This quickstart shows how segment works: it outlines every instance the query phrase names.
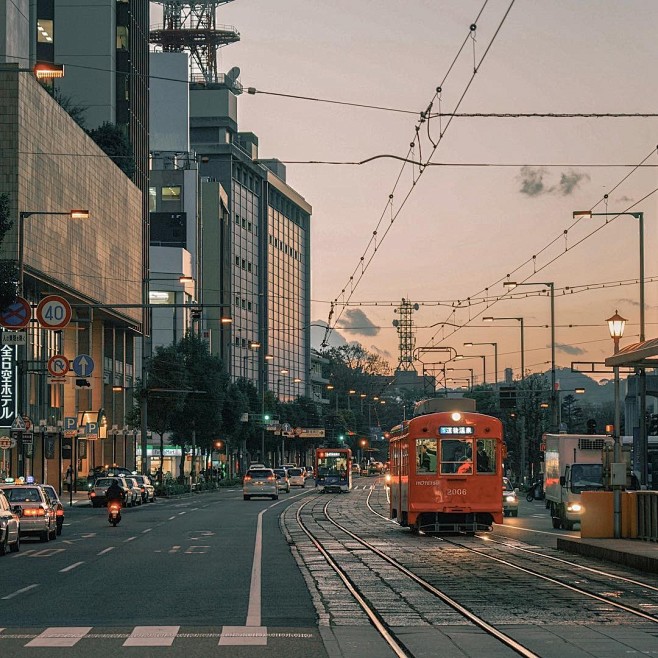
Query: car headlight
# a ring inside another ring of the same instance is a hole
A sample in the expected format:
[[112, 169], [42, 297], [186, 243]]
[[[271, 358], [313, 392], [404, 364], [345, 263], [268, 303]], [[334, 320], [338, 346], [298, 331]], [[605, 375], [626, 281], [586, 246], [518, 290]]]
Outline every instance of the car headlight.
[[516, 496], [515, 496], [510, 495], [505, 497], [506, 502], [511, 503], [516, 502]]
[[580, 512], [584, 509], [580, 503], [572, 503], [567, 506], [567, 511], [574, 512]]

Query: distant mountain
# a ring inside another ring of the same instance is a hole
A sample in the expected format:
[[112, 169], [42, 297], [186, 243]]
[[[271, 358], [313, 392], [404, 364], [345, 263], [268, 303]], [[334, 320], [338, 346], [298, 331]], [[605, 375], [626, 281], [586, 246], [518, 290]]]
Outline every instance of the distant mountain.
[[[571, 394], [578, 399], [591, 404], [600, 404], [606, 402], [614, 402], [614, 381], [611, 379], [600, 383], [590, 377], [586, 374], [581, 372], [573, 372], [569, 369], [565, 368], [556, 368], [556, 381], [559, 382], [559, 388], [563, 391], [571, 391]], [[584, 394], [577, 394], [572, 391], [577, 388], [585, 388]], [[550, 382], [551, 371], [545, 373]], [[566, 392], [560, 397], [563, 397], [568, 394]], [[624, 390], [622, 386], [622, 395]]]

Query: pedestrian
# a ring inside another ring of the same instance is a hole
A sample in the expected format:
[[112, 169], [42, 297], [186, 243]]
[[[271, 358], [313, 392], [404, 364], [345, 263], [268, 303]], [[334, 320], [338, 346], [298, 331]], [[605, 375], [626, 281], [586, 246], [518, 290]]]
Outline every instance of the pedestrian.
[[65, 481], [67, 485], [68, 491], [69, 492], [71, 492], [72, 482], [72, 476], [73, 472], [71, 467], [70, 465], [67, 469], [65, 476]]

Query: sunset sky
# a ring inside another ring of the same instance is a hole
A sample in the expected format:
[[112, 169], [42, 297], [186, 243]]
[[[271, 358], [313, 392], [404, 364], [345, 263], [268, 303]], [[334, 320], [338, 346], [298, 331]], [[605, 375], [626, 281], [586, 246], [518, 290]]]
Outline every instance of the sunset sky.
[[[313, 160], [351, 162], [385, 154], [427, 161], [442, 130], [446, 130], [430, 160], [447, 166], [427, 167], [419, 179], [419, 167], [384, 157], [363, 165], [287, 164], [288, 182], [312, 204], [312, 316], [314, 323], [328, 321], [331, 300], [349, 301], [349, 306], [336, 305], [331, 325], [338, 321], [331, 343], [355, 340], [397, 364], [398, 352], [394, 309], [403, 297], [416, 304], [417, 345], [448, 345], [465, 354], [486, 354], [489, 374], [493, 368], [493, 347], [462, 347], [465, 341], [498, 343], [500, 373], [509, 366], [520, 372], [519, 324], [515, 321], [484, 323], [481, 316], [522, 316], [525, 320], [526, 370], [547, 371], [550, 362], [549, 301], [541, 286], [517, 288], [514, 299], [494, 300], [509, 293], [502, 280], [555, 282], [557, 366], [568, 367], [572, 361], [603, 361], [613, 350], [605, 319], [617, 311], [629, 320], [621, 346], [637, 341], [639, 333], [638, 220], [628, 216], [581, 220], [574, 226], [572, 211], [593, 208], [596, 212], [633, 210], [645, 212], [647, 339], [657, 332], [658, 167], [658, 118], [500, 118], [434, 117], [423, 123], [409, 154], [419, 116], [442, 86], [432, 111], [453, 112], [463, 93], [458, 113], [657, 113], [658, 89], [656, 83], [658, 4], [653, 0], [517, 0], [503, 21], [510, 0], [237, 0], [219, 9], [219, 22], [237, 26], [242, 41], [221, 51], [221, 70], [240, 66], [242, 85], [263, 91], [344, 101], [412, 111], [417, 114], [366, 109], [258, 94], [239, 97], [239, 128], [259, 135], [261, 157], [275, 157], [285, 162]], [[480, 357], [462, 363], [482, 376]], [[464, 328], [431, 326], [445, 320]], [[466, 38], [466, 44], [447, 77], [449, 68]], [[370, 240], [377, 229], [377, 251]], [[481, 63], [472, 81], [474, 62]]]

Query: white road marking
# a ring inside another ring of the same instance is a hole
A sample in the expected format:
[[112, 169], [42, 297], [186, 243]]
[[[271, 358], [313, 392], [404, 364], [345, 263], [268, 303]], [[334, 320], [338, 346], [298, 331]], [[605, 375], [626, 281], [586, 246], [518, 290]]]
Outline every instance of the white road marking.
[[35, 552], [35, 549], [30, 549], [26, 551], [22, 551], [18, 554], [11, 556], [14, 559], [22, 557], [26, 557]]
[[9, 600], [26, 592], [39, 586], [38, 584], [32, 584], [32, 585], [22, 588], [11, 594], [6, 596], [2, 597], [2, 600]]
[[182, 546], [176, 545], [172, 546], [172, 549], [169, 550], [169, 553], [174, 553], [178, 551], [181, 547]]
[[[179, 512], [178, 515], [182, 515], [186, 514], [186, 511], [181, 511], [183, 512]], [[172, 518], [174, 518], [173, 516]]]
[[152, 531], [152, 528], [148, 528], [148, 529], [143, 530], [142, 533], [143, 534], [147, 533]]
[[84, 564], [84, 561], [80, 561], [66, 567], [60, 570], [60, 573], [62, 573], [70, 571], [83, 564]]
[[170, 518], [169, 516], [169, 520], [171, 520], [175, 519], [175, 516], [171, 516]]
[[98, 553], [97, 552], [97, 556], [99, 556], [105, 554], [109, 552], [115, 548], [116, 547], [112, 546], [105, 549], [104, 549]]
[[44, 549], [34, 552], [29, 556], [30, 558], [41, 557], [49, 557], [58, 553], [65, 551], [67, 549], [56, 549]]
[[184, 552], [187, 554], [205, 554], [210, 547], [209, 545], [192, 545]]
[[49, 628], [44, 631], [38, 636], [25, 645], [27, 647], [72, 647], [81, 639], [91, 631], [92, 627], [61, 627], [57, 628]]
[[263, 514], [268, 510], [263, 510], [258, 514], [254, 553], [250, 588], [248, 612], [247, 615], [246, 626], [250, 626], [261, 627], [261, 584], [262, 562], [262, 520]]
[[181, 626], [137, 626], [123, 644], [123, 646], [171, 646]]
[[259, 626], [258, 627], [250, 626], [241, 627], [237, 626], [224, 626], [218, 643], [219, 646], [235, 646], [239, 645], [262, 646], [267, 645], [267, 628]]
[[135, 535], [124, 540], [124, 543], [132, 541], [136, 539], [137, 538]]

